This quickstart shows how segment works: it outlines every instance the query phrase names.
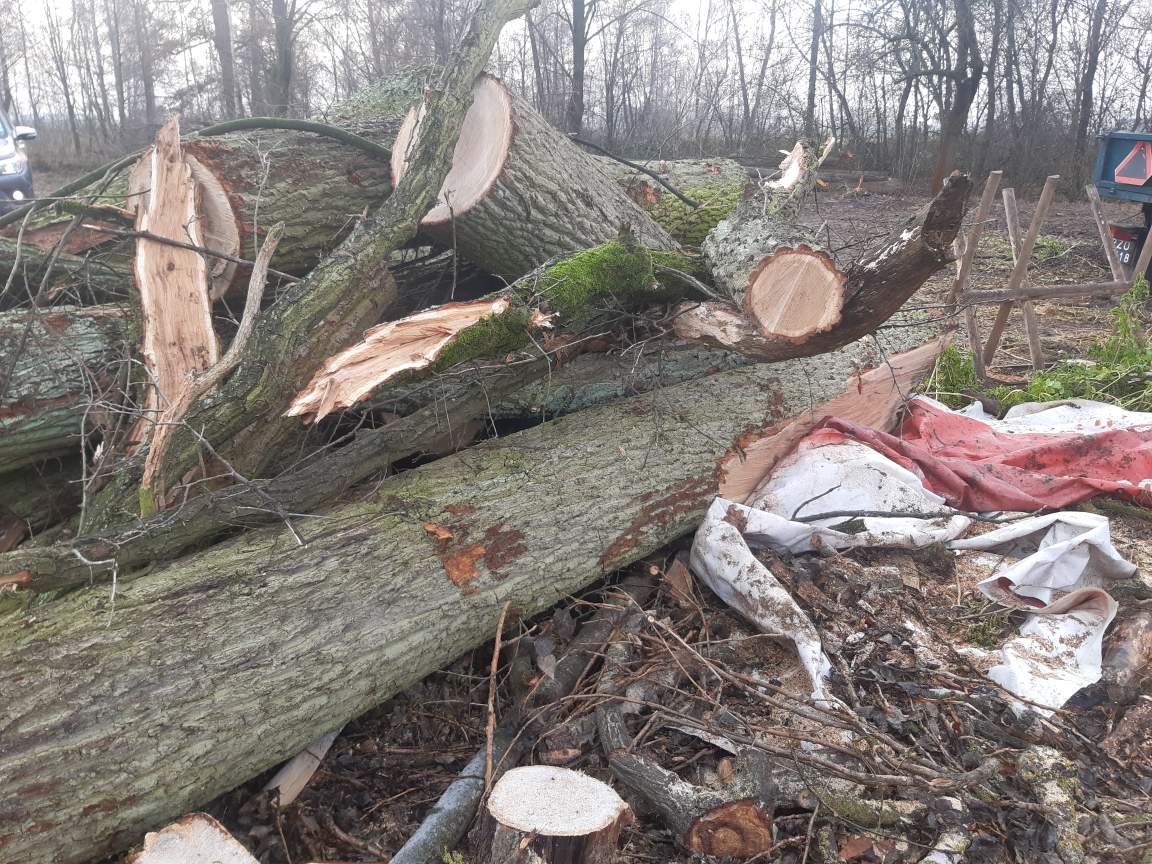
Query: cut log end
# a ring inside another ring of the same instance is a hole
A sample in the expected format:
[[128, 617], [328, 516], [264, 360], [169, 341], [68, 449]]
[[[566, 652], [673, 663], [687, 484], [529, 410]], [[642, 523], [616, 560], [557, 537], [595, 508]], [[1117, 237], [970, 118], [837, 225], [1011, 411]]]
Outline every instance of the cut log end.
[[[447, 224], [469, 210], [487, 194], [503, 170], [509, 151], [514, 124], [512, 100], [508, 91], [498, 79], [482, 75], [474, 89], [474, 100], [465, 117], [454, 153], [451, 169], [443, 185], [436, 204], [423, 218], [421, 224], [427, 227]], [[391, 166], [394, 185], [398, 183], [407, 169], [407, 157], [414, 143], [414, 137], [424, 116], [424, 104], [409, 111], [398, 134], [392, 151]]]
[[128, 864], [256, 864], [256, 859], [212, 817], [203, 813], [192, 813], [157, 832], [147, 834], [142, 849], [128, 859]]
[[826, 254], [802, 245], [795, 248], [781, 249], [763, 259], [751, 274], [744, 302], [745, 309], [755, 320], [762, 336], [801, 342], [813, 334], [827, 331], [839, 321], [844, 301], [845, 277]]
[[694, 852], [710, 856], [731, 856], [742, 860], [766, 853], [773, 845], [771, 820], [762, 807], [751, 800], [741, 800], [722, 805], [697, 819], [690, 828], [684, 844]]
[[488, 803], [489, 812], [499, 825], [508, 830], [545, 837], [584, 837], [622, 825], [629, 812], [628, 806], [610, 786], [585, 774], [569, 769], [546, 766], [527, 766], [508, 771], [494, 787]]

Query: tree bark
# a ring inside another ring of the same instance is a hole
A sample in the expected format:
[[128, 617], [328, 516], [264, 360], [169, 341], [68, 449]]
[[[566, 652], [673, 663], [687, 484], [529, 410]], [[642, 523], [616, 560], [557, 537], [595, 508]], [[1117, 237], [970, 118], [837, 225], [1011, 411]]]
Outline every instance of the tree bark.
[[[518, 278], [551, 258], [614, 239], [623, 225], [628, 225], [643, 244], [656, 249], [676, 249], [678, 244], [619, 188], [596, 163], [522, 99], [511, 94], [499, 80], [485, 75], [476, 85], [474, 106], [468, 113], [450, 173], [438, 195], [438, 205], [421, 220], [421, 229], [488, 271], [508, 279]], [[392, 160], [393, 178], [398, 182], [405, 174], [408, 145], [422, 109], [411, 109], [396, 140]]]
[[[0, 733], [0, 849], [11, 860], [69, 864], [117, 851], [150, 829], [296, 753], [309, 742], [489, 638], [505, 602], [528, 616], [693, 528], [748, 442], [771, 435], [784, 419], [850, 387], [861, 347], [829, 354], [817, 367], [808, 362], [749, 367], [587, 412], [492, 442], [389, 479], [364, 498], [304, 526], [303, 546], [288, 529], [261, 530], [146, 573], [122, 574], [115, 595], [101, 585], [38, 606], [33, 617], [16, 608], [0, 618], [0, 689], [6, 707]], [[6, 603], [20, 605], [20, 593], [3, 595]]]
[[128, 356], [123, 344], [128, 325], [122, 312], [114, 307], [91, 307], [82, 309], [65, 307], [39, 312], [11, 312], [0, 315], [0, 474], [78, 448], [84, 417], [93, 429], [103, 420], [112, 420], [101, 407], [101, 402], [123, 372], [119, 365]]
[[56, 302], [84, 304], [128, 299], [130, 287], [130, 268], [126, 261], [113, 255], [78, 256], [62, 252], [55, 256], [28, 241], [19, 242], [14, 238], [0, 237], [0, 311], [28, 304], [40, 294], [47, 303]]

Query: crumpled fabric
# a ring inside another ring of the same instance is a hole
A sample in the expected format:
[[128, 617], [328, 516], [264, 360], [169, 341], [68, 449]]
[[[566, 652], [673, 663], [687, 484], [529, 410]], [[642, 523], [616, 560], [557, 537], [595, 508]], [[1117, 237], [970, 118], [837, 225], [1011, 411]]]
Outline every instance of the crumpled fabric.
[[[760, 630], [791, 640], [811, 680], [813, 700], [829, 700], [825, 682], [831, 667], [814, 624], [753, 550], [765, 547], [795, 554], [869, 546], [912, 548], [943, 542], [958, 554], [983, 555], [993, 563], [977, 588], [992, 600], [1030, 613], [1017, 634], [999, 649], [987, 676], [1019, 698], [1017, 709], [1048, 713], [1100, 677], [1104, 634], [1118, 608], [1106, 589], [1114, 580], [1131, 577], [1137, 569], [1112, 546], [1107, 518], [1093, 513], [1063, 512], [1020, 518], [974, 538], [959, 540], [973, 520], [954, 509], [956, 500], [969, 501], [973, 510], [990, 511], [1051, 508], [1052, 502], [1021, 508], [1031, 489], [1038, 493], [1050, 475], [998, 462], [967, 462], [958, 453], [985, 458], [997, 441], [1002, 455], [1014, 452], [1025, 464], [1056, 466], [1056, 461], [1038, 462], [1039, 454], [1056, 452], [1071, 439], [1125, 433], [1142, 439], [1152, 434], [1150, 416], [1089, 402], [1023, 406], [994, 429], [985, 418], [960, 415], [931, 400], [915, 399], [909, 422], [924, 446], [838, 420], [828, 420], [800, 442], [744, 504], [718, 498], [711, 505], [693, 541], [691, 564], [698, 578]], [[1107, 475], [1107, 466], [1131, 468], [1120, 459], [1094, 458], [1097, 477], [1058, 477], [1052, 486], [1068, 494], [1097, 494], [1103, 484], [1134, 490], [1141, 486]], [[1008, 474], [978, 470], [980, 465], [994, 465], [1031, 475], [1032, 487], [1011, 487]], [[945, 414], [985, 428], [966, 438]], [[1039, 437], [1064, 439], [1064, 444], [1041, 447]], [[865, 512], [897, 514], [853, 516]]]
[[907, 416], [897, 436], [832, 417], [821, 426], [863, 443], [917, 475], [928, 489], [959, 510], [971, 512], [1031, 511], [1068, 507], [1102, 493], [1118, 493], [1146, 506], [1152, 502], [1152, 414], [1126, 411], [1115, 406], [1084, 400], [1029, 404], [1012, 409], [1004, 420], [994, 420], [979, 412], [955, 412], [927, 397], [915, 397], [907, 402]]

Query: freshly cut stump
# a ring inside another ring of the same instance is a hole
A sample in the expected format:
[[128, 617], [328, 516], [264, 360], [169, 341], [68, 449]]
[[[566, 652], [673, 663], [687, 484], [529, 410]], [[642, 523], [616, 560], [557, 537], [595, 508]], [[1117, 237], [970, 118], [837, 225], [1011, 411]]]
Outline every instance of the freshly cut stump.
[[573, 770], [547, 766], [528, 766], [510, 770], [495, 784], [488, 803], [488, 811], [497, 824], [493, 841], [491, 860], [511, 864], [608, 864], [613, 860], [622, 828], [632, 821], [631, 809], [608, 784]]
[[[474, 101], [465, 118], [451, 168], [435, 207], [421, 220], [423, 229], [487, 271], [509, 279], [520, 277], [554, 256], [577, 251], [614, 239], [625, 223], [647, 247], [677, 249], [676, 241], [641, 208], [585, 153], [552, 126], [526, 102], [510, 93], [499, 79], [483, 75], [475, 85]], [[410, 110], [393, 146], [391, 166], [394, 182], [400, 182], [422, 113], [422, 107]]]

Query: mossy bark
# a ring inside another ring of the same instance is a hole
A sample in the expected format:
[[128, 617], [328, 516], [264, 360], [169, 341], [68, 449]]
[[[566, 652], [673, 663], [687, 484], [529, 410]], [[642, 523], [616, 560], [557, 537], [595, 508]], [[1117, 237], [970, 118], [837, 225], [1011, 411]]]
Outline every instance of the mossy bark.
[[0, 854], [9, 860], [66, 864], [114, 852], [154, 827], [250, 777], [490, 637], [502, 607], [509, 602], [526, 617], [695, 527], [744, 435], [765, 434], [807, 406], [842, 391], [860, 357], [859, 348], [830, 355], [824, 362], [748, 367], [549, 423], [386, 480], [365, 499], [294, 525], [304, 544], [282, 526], [254, 532], [146, 573], [122, 573], [115, 595], [103, 584], [0, 618], [0, 688], [5, 708], [0, 734]]
[[[485, 299], [505, 298], [510, 304], [505, 312], [491, 317], [464, 331], [439, 355], [430, 371], [442, 371], [472, 360], [498, 358], [535, 344], [533, 331], [577, 337], [593, 328], [609, 326], [624, 313], [664, 301], [683, 298], [683, 292], [672, 293], [656, 281], [649, 251], [629, 237], [578, 252], [541, 267], [500, 291], [487, 295]], [[545, 320], [544, 324], [533, 323], [537, 319]]]
[[679, 199], [653, 178], [613, 159], [606, 157], [594, 157], [601, 168], [620, 184], [633, 200], [680, 243], [699, 248], [709, 232], [722, 220], [728, 217], [744, 197], [751, 185], [748, 170], [732, 159], [694, 160], [650, 160], [643, 164], [699, 206], [694, 207]]

